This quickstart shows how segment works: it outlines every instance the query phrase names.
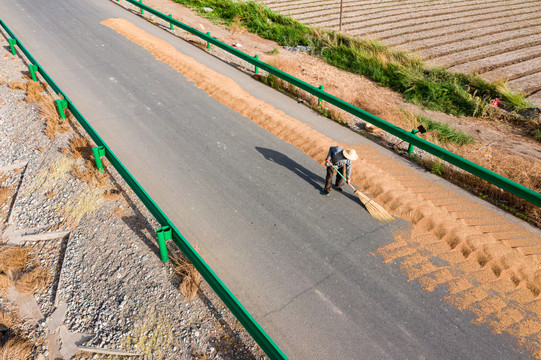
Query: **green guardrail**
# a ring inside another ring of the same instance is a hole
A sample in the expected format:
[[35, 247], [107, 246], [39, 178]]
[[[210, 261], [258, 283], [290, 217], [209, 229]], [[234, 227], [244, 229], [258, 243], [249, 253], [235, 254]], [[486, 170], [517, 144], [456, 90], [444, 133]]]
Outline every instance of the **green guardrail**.
[[317, 87], [307, 83], [268, 64], [237, 49], [214, 38], [208, 33], [204, 33], [154, 9], [137, 0], [125, 0], [128, 2], [170, 23], [171, 28], [176, 26], [206, 41], [209, 49], [212, 44], [226, 51], [251, 64], [257, 69], [262, 69], [319, 98], [319, 102], [325, 101], [349, 113], [374, 125], [403, 140], [464, 170], [501, 188], [520, 197], [534, 205], [541, 206], [541, 194], [466, 159], [419, 137], [355, 106], [343, 100], [325, 92], [322, 87]]
[[37, 71], [57, 94], [62, 96], [64, 100], [57, 100], [57, 104], [60, 115], [64, 115], [63, 109], [69, 110], [92, 139], [98, 147], [94, 151], [98, 168], [103, 171], [101, 164], [100, 157], [105, 156], [150, 212], [162, 226], [157, 232], [162, 260], [166, 258], [164, 251], [165, 240], [172, 239], [173, 241], [188, 259], [253, 338], [270, 359], [289, 359], [250, 314], [194, 249], [171, 221], [136, 180], [99, 135], [92, 127], [66, 95], [39, 64], [8, 27], [1, 18], [0, 24], [10, 37], [9, 42], [12, 53], [16, 54], [15, 45], [19, 48], [29, 61], [29, 70], [34, 77]]

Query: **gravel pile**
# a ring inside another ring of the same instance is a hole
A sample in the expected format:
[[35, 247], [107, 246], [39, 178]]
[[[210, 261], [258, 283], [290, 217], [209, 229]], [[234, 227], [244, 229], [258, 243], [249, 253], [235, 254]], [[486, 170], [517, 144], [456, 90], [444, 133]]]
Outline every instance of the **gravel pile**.
[[[34, 296], [45, 319], [34, 326], [27, 326], [27, 336], [33, 340], [44, 339], [47, 333], [46, 323], [60, 304], [67, 303], [67, 309], [64, 322], [69, 332], [89, 335], [85, 346], [107, 349], [121, 349], [142, 354], [144, 359], [265, 359], [264, 354], [204, 281], [198, 296], [191, 303], [177, 290], [181, 280], [174, 273], [170, 263], [164, 264], [160, 261], [155, 233], [159, 225], [139, 201], [112, 167], [106, 167], [107, 179], [104, 185], [89, 184], [72, 175], [74, 165], [84, 160], [74, 159], [61, 151], [80, 130], [76, 125], [71, 133], [59, 134], [53, 142], [43, 133], [44, 123], [38, 112], [38, 104], [26, 104], [24, 90], [13, 90], [7, 85], [13, 81], [28, 81], [22, 78], [26, 69], [21, 59], [8, 54], [6, 47], [7, 42], [2, 38], [5, 56], [0, 53], [0, 133], [0, 168], [20, 162], [28, 163], [27, 168], [1, 173], [5, 178], [3, 186], [20, 187], [12, 210], [4, 207], [1, 231], [6, 227], [7, 213], [11, 214], [12, 228], [40, 234], [64, 230], [70, 231], [69, 235], [51, 240], [21, 243], [30, 247], [37, 264], [50, 272], [51, 280], [48, 287], [35, 291]], [[50, 354], [46, 340], [35, 348], [35, 356], [42, 355], [47, 359]], [[110, 358], [106, 355], [79, 354], [78, 358]], [[0, 296], [0, 306], [8, 308], [13, 305]]]

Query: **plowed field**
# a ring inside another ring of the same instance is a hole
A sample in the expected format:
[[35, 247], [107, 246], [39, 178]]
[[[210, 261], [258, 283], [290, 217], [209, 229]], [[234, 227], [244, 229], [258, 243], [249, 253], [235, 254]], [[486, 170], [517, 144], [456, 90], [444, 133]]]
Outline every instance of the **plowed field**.
[[[537, 0], [375, 0], [361, 1], [343, 0], [342, 30], [354, 35], [378, 39], [387, 45], [401, 48], [415, 53], [423, 57], [430, 64], [445, 66], [452, 71], [469, 72], [477, 73], [491, 81], [508, 80], [513, 88], [523, 91], [535, 105], [541, 106], [541, 1]], [[272, 9], [308, 25], [325, 28], [338, 29], [340, 16], [340, 0], [261, 0]]]

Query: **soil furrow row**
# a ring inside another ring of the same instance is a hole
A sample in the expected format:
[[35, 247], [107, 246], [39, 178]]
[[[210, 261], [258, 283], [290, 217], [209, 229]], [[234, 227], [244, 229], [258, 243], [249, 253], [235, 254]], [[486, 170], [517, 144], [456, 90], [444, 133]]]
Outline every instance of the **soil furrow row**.
[[[292, 9], [312, 7], [314, 3], [306, 0], [301, 1], [287, 2], [264, 2], [267, 6], [275, 9], [278, 11], [286, 11]], [[363, 6], [371, 6], [382, 7], [388, 8], [403, 5], [394, 1], [383, 1], [381, 2], [369, 2], [363, 3]], [[418, 0], [416, 1], [406, 1], [403, 3], [416, 4], [422, 4], [425, 2], [422, 0]], [[324, 1], [323, 4], [334, 4], [339, 6], [339, 2], [335, 1]], [[355, 2], [348, 2], [354, 4], [349, 6], [347, 2], [344, 2], [344, 7], [350, 7], [357, 6]], [[318, 1], [318, 5], [320, 4]]]
[[410, 51], [421, 50], [445, 45], [460, 41], [474, 41], [477, 45], [480, 43], [486, 44], [492, 42], [496, 39], [505, 39], [514, 37], [518, 34], [523, 35], [528, 35], [541, 32], [541, 17], [539, 18], [517, 23], [508, 23], [500, 25], [478, 28], [451, 33], [442, 31], [442, 35], [430, 37], [428, 34], [426, 39], [408, 42], [401, 42], [401, 44], [392, 44], [386, 41], [386, 44], [392, 46], [401, 45]]
[[533, 104], [541, 104], [541, 91], [538, 90], [533, 92], [527, 97], [527, 101]]
[[494, 82], [504, 80], [513, 80], [530, 75], [541, 72], [541, 59], [538, 57], [532, 59], [520, 62], [493, 70], [483, 73], [483, 78]]
[[[541, 91], [541, 72], [535, 74], [529, 75], [515, 80], [509, 81], [509, 85], [513, 88], [521, 89], [527, 95], [536, 93]], [[541, 54], [538, 58], [541, 59]]]
[[[471, 4], [474, 2], [461, 0], [444, 2], [428, 2], [420, 0], [422, 1], [400, 1], [364, 3], [353, 2], [351, 6], [345, 1], [343, 5], [343, 10], [348, 12], [352, 9], [367, 10], [375, 10], [388, 11], [403, 8], [412, 8], [416, 10], [420, 8], [428, 7], [432, 7], [436, 9], [440, 8], [444, 8], [452, 6], [460, 6], [463, 4]], [[280, 3], [283, 5], [277, 5], [277, 3], [263, 2], [267, 6], [277, 11], [283, 12], [300, 10], [298, 12], [308, 13], [312, 12], [306, 7], [312, 7], [314, 2], [306, 1], [296, 1], [294, 2]], [[333, 6], [338, 9], [340, 3], [337, 1], [324, 1], [317, 3], [319, 11], [320, 6]], [[486, 1], [479, 1], [475, 3], [482, 3], [488, 6], [493, 6], [494, 2], [489, 3]], [[513, 1], [506, 1], [505, 4], [514, 3], [521, 3], [524, 1], [517, 0]]]
[[494, 44], [502, 44], [506, 43], [515, 44], [515, 46], [520, 46], [520, 44], [532, 42], [533, 44], [537, 39], [541, 39], [541, 25], [536, 28], [531, 27], [526, 29], [522, 29], [514, 32], [505, 32], [495, 35], [491, 34], [478, 38], [457, 40], [455, 42], [439, 46], [429, 48], [422, 51], [423, 57], [428, 60], [440, 57], [444, 57], [454, 53], [483, 48], [489, 49]]
[[[520, 61], [525, 61], [540, 56], [541, 52], [541, 39], [538, 40], [534, 47], [529, 43], [518, 49], [510, 49], [506, 50], [505, 46], [488, 48], [481, 48], [472, 55], [460, 53], [453, 54], [452, 59], [445, 59], [433, 60], [432, 63], [437, 64], [445, 63], [454, 65], [449, 65], [452, 71], [461, 72], [486, 72], [500, 67], [507, 66]], [[508, 46], [514, 44], [505, 44]]]
[[[388, 28], [390, 24], [394, 24], [398, 23], [402, 26], [408, 26], [422, 23], [423, 18], [426, 22], [441, 21], [446, 21], [479, 15], [486, 14], [486, 5], [472, 6], [474, 5], [466, 5], [466, 7], [470, 9], [460, 11], [454, 7], [446, 11], [442, 11], [442, 9], [434, 9], [423, 11], [417, 11], [402, 13], [392, 16], [384, 14], [378, 14], [378, 16], [366, 18], [362, 12], [350, 14], [347, 15], [347, 18], [352, 20], [343, 21], [343, 26], [347, 26], [359, 24], [358, 18], [363, 17], [362, 26], [365, 27], [378, 26]], [[506, 9], [522, 9], [530, 5], [528, 4], [516, 4], [514, 7], [507, 5]], [[539, 2], [532, 0], [533, 4]]]
[[[442, 16], [442, 10], [448, 9], [452, 10], [447, 13], [455, 13], [462, 8], [469, 8], [473, 10], [472, 6], [477, 5], [481, 8], [486, 8], [486, 3], [480, 2], [461, 2], [465, 5], [446, 4], [446, 6], [435, 7], [431, 4], [424, 3], [422, 4], [402, 5], [393, 9], [384, 8], [364, 9], [362, 5], [353, 6], [347, 9], [343, 8], [343, 14], [346, 14], [345, 18], [352, 19], [357, 19], [361, 17], [368, 20], [373, 20], [385, 18], [392, 16], [401, 16], [406, 19], [411, 19], [410, 14], [415, 13], [417, 18], [421, 18], [429, 13], [437, 12]], [[295, 9], [299, 11], [286, 11], [290, 15], [302, 22], [323, 16], [329, 17], [335, 15], [339, 18], [339, 7], [336, 3], [324, 7], [320, 7], [316, 10], [307, 12], [305, 8]], [[350, 24], [356, 22], [356, 20], [343, 21], [343, 24]], [[422, 10], [422, 8], [430, 8], [426, 10]], [[378, 15], [373, 17], [369, 15]], [[412, 10], [410, 11], [403, 11], [405, 10]]]
[[486, 10], [477, 15], [463, 16], [458, 18], [454, 18], [450, 20], [444, 18], [442, 19], [432, 18], [423, 22], [403, 23], [390, 29], [387, 25], [375, 26], [368, 29], [361, 23], [354, 27], [344, 27], [344, 30], [359, 35], [369, 35], [380, 39], [384, 39], [395, 36], [400, 36], [406, 34], [431, 30], [441, 28], [445, 28], [452, 25], [459, 25], [463, 26], [466, 24], [470, 25], [480, 21], [489, 20], [506, 19], [507, 23], [510, 17], [523, 14], [525, 9], [529, 9], [530, 14], [541, 11], [541, 6], [531, 7], [527, 7], [517, 9], [494, 12], [487, 14]]
[[421, 48], [423, 43], [427, 43], [427, 47], [438, 45], [442, 37], [472, 32], [472, 34], [480, 33], [485, 34], [496, 32], [518, 29], [539, 24], [541, 20], [541, 16], [535, 14], [527, 13], [505, 18], [500, 18], [495, 21], [492, 19], [472, 23], [467, 29], [462, 25], [458, 25], [440, 28], [437, 28], [431, 31], [414, 32], [397, 36], [387, 38], [384, 42], [390, 46], [406, 45], [413, 44], [413, 48]]

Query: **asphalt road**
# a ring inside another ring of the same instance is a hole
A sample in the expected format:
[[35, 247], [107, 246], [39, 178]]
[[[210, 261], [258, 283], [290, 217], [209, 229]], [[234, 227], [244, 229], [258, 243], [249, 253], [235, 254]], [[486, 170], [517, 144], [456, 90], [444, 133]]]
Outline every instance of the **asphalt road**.
[[426, 292], [415, 282], [409, 282], [396, 265], [382, 263], [382, 259], [371, 254], [380, 247], [393, 241], [392, 232], [406, 223], [383, 225], [372, 219], [360, 206], [351, 192], [335, 193], [329, 198], [318, 194], [323, 184], [324, 169], [301, 151], [286, 143], [220, 103], [143, 49], [100, 23], [107, 18], [123, 17], [152, 34], [169, 42], [183, 53], [232, 78], [253, 94], [338, 140], [353, 143], [366, 141], [347, 130], [318, 116], [294, 101], [260, 84], [235, 69], [106, 0], [0, 0], [0, 16], [72, 100], [112, 149], [192, 244], [198, 244], [208, 263], [263, 327], [291, 359], [515, 359], [528, 357], [517, 350], [509, 337], [492, 334], [489, 326], [472, 324], [473, 315], [456, 309], [441, 300], [445, 290]]

